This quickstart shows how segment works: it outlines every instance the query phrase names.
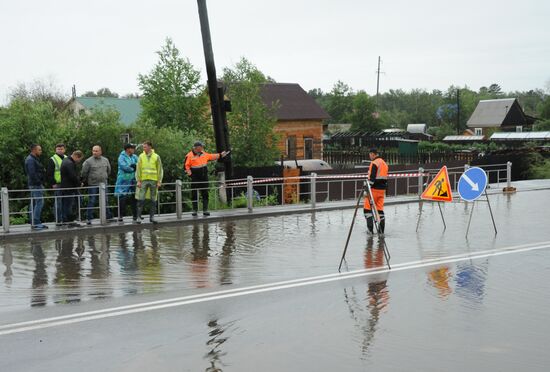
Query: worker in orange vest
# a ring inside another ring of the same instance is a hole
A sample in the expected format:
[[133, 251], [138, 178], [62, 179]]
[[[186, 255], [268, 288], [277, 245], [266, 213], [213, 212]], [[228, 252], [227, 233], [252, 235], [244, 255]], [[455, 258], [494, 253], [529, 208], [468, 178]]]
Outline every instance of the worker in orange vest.
[[[369, 157], [371, 161], [368, 173], [368, 182], [369, 182], [376, 209], [380, 217], [380, 232], [384, 234], [385, 224], [384, 206], [385, 192], [387, 188], [388, 174], [388, 165], [378, 154], [378, 150], [374, 148], [369, 150]], [[367, 223], [368, 230], [372, 235], [373, 231], [373, 221], [374, 215], [371, 206], [370, 200], [367, 194], [364, 201], [364, 213]]]
[[202, 198], [204, 216], [209, 216], [208, 207], [208, 194], [209, 190], [208, 177], [208, 162], [218, 160], [224, 157], [228, 154], [228, 150], [218, 154], [211, 154], [204, 151], [204, 143], [197, 141], [190, 152], [186, 155], [184, 165], [185, 172], [191, 177], [192, 199], [193, 211], [192, 215], [197, 216], [198, 212], [199, 190]]

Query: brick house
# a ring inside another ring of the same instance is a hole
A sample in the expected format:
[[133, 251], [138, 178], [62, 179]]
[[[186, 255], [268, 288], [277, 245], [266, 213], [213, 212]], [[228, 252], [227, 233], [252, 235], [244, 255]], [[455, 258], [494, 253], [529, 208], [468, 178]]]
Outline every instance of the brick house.
[[329, 116], [306, 91], [301, 88], [299, 84], [277, 83], [270, 83], [262, 85], [261, 94], [264, 103], [268, 106], [275, 104], [277, 108], [275, 114], [277, 121], [274, 131], [280, 135], [280, 139], [278, 145], [281, 155], [286, 159], [294, 159], [298, 160], [307, 159], [322, 159], [323, 143], [323, 120], [329, 118]]

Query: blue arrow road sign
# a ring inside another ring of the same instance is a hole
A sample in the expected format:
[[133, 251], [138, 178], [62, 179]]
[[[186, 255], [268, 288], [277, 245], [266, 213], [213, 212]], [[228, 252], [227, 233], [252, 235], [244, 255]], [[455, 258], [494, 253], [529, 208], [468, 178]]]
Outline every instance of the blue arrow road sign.
[[460, 196], [463, 200], [469, 201], [473, 201], [477, 199], [484, 193], [487, 186], [488, 180], [487, 175], [484, 170], [478, 167], [472, 167], [465, 171], [460, 178], [458, 184], [458, 192]]

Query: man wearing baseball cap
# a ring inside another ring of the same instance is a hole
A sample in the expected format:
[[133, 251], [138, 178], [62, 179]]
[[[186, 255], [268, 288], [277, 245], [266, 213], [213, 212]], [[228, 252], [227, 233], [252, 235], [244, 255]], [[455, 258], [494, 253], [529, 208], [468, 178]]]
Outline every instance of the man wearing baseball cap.
[[196, 217], [198, 213], [199, 191], [200, 191], [203, 207], [203, 216], [209, 216], [208, 207], [208, 194], [209, 190], [208, 177], [208, 162], [217, 160], [226, 156], [229, 152], [225, 151], [218, 154], [211, 154], [204, 151], [204, 143], [197, 141], [190, 152], [186, 155], [184, 167], [187, 174], [191, 177], [192, 199], [193, 211], [192, 215]]
[[133, 221], [136, 222], [137, 216], [135, 193], [136, 178], [135, 175], [138, 158], [135, 154], [135, 145], [130, 143], [126, 143], [118, 158], [118, 171], [115, 189], [115, 195], [118, 199], [118, 221], [122, 223], [126, 210], [128, 204], [129, 204], [132, 212]]

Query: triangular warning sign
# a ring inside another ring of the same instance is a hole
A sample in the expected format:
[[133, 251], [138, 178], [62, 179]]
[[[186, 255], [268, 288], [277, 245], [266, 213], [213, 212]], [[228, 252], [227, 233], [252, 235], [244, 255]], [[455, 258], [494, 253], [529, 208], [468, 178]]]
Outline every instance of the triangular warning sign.
[[444, 166], [438, 173], [422, 194], [421, 199], [441, 202], [452, 202], [452, 191], [447, 169], [448, 167]]

